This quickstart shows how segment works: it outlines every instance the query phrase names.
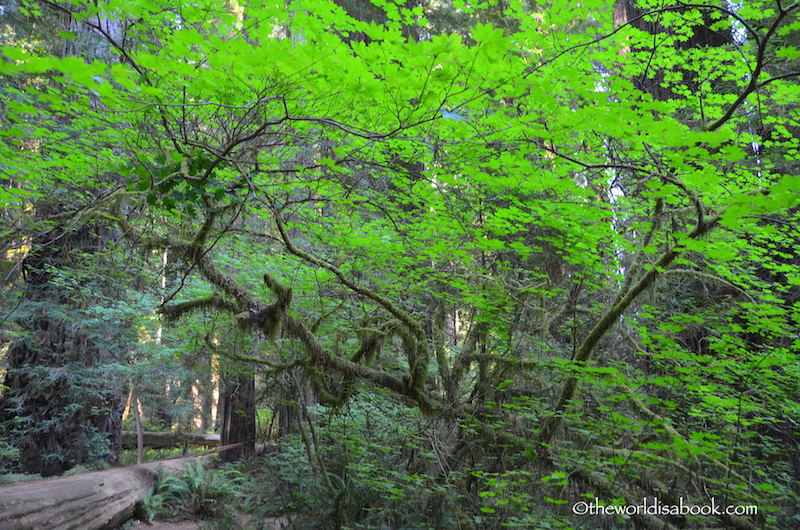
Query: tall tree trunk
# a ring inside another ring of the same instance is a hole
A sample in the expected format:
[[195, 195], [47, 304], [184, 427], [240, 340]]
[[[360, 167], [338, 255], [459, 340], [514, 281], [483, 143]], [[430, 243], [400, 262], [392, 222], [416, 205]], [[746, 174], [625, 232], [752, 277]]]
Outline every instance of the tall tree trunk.
[[[19, 449], [22, 471], [51, 476], [91, 460], [115, 461], [119, 455], [122, 414], [124, 409], [124, 385], [108, 366], [121, 360], [110, 348], [117, 338], [85, 322], [93, 301], [93, 293], [102, 288], [102, 283], [73, 276], [68, 268], [74, 265], [78, 252], [87, 257], [102, 247], [106, 236], [104, 228], [88, 224], [76, 231], [66, 231], [56, 240], [42, 234], [32, 240], [32, 250], [25, 259], [25, 273], [28, 286], [22, 303], [15, 314], [17, 324], [26, 332], [10, 346], [7, 355], [9, 365], [4, 384], [7, 388], [0, 399], [0, 422], [12, 443]], [[114, 329], [125, 328], [117, 322]]]
[[232, 462], [244, 456], [250, 456], [254, 454], [255, 450], [256, 426], [255, 421], [255, 381], [253, 372], [239, 370], [228, 372], [222, 392], [224, 396], [221, 407], [221, 429], [220, 433], [221, 445], [228, 445], [242, 443], [241, 447], [234, 448], [222, 454], [223, 461]]
[[[684, 97], [665, 84], [666, 71], [656, 66], [659, 62], [655, 54], [664, 53], [658, 49], [635, 47], [630, 51], [646, 51], [654, 55], [647, 59], [648, 67], [643, 74], [631, 80], [639, 90], [649, 93], [657, 100], [666, 100]], [[657, 14], [653, 16], [654, 20], [642, 17], [648, 10], [638, 7], [635, 0], [617, 0], [615, 3], [614, 20], [617, 27], [627, 23], [640, 30], [655, 36], [673, 35], [674, 31], [658, 22], [661, 17]], [[693, 34], [689, 39], [675, 43], [674, 47], [681, 50], [687, 50], [700, 47], [717, 47], [732, 43], [732, 36], [730, 30], [712, 30], [709, 14], [705, 13], [703, 23], [692, 26]], [[697, 87], [697, 81], [694, 75], [685, 70], [673, 69], [682, 71], [682, 84], [693, 93]], [[671, 10], [671, 13], [681, 13], [689, 7]]]
[[140, 403], [138, 397], [134, 401], [133, 405], [137, 437], [137, 464], [142, 464], [144, 461], [144, 432], [141, 418], [140, 407]]
[[309, 380], [301, 370], [297, 369], [292, 373], [287, 374], [280, 389], [280, 401], [275, 409], [278, 417], [278, 437], [294, 434], [300, 434], [300, 425], [304, 418], [303, 411], [316, 403]]
[[200, 404], [200, 426], [199, 430], [204, 433], [213, 427], [212, 415], [213, 397], [213, 383], [210, 377], [204, 375], [197, 379]]

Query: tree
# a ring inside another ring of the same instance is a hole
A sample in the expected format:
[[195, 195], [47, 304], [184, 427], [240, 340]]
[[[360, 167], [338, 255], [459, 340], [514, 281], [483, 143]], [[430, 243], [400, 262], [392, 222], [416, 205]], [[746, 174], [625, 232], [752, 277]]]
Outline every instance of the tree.
[[[5, 75], [26, 78], [46, 72], [58, 82], [54, 88], [13, 93], [28, 104], [10, 107], [6, 136], [12, 144], [29, 121], [69, 110], [86, 124], [96, 144], [65, 138], [58, 150], [79, 149], [83, 157], [58, 159], [58, 167], [87, 186], [103, 186], [81, 213], [114, 223], [129, 245], [142, 249], [168, 249], [183, 284], [196, 279], [199, 289], [172, 292], [158, 310], [173, 321], [205, 310], [227, 315], [251, 346], [224, 352], [230, 362], [261, 366], [269, 378], [294, 377], [298, 393], [309, 384], [318, 403], [335, 410], [380, 388], [429, 419], [447, 448], [429, 486], [437, 513], [446, 511], [462, 525], [545, 524], [556, 510], [521, 510], [533, 496], [574, 503], [582, 493], [632, 502], [644, 495], [703, 500], [696, 490], [741, 503], [770, 503], [785, 510], [763, 520], [779, 526], [789, 514], [795, 478], [770, 448], [791, 446], [794, 416], [796, 241], [791, 229], [797, 217], [795, 78], [791, 20], [800, 6], [766, 3], [739, 8], [702, 4], [642, 4], [615, 23], [611, 4], [503, 5], [504, 30], [482, 20], [466, 32], [435, 35], [418, 8], [380, 2], [384, 14], [353, 19], [334, 3], [300, 0], [289, 7], [244, 5], [244, 17], [222, 5], [110, 4], [91, 8], [129, 28], [123, 41], [71, 7], [55, 7], [95, 29], [115, 51], [120, 62], [87, 65], [28, 55], [20, 48], [5, 48]], [[54, 154], [30, 149], [13, 150], [15, 171], [37, 190], [39, 170], [56, 165]], [[308, 455], [329, 493], [336, 492], [314, 433], [306, 433]], [[98, 182], [86, 159], [93, 153], [108, 159], [110, 185]], [[670, 527], [687, 522], [636, 515], [639, 528]], [[723, 516], [719, 525], [754, 528], [750, 519]], [[314, 429], [313, 411], [302, 411], [297, 425]], [[769, 137], [761, 137], [753, 122], [770, 122]], [[745, 477], [757, 472], [773, 477], [755, 485]], [[49, 138], [57, 131], [40, 125], [35, 137]], [[252, 389], [250, 374], [231, 387]], [[710, 47], [701, 45], [705, 33], [718, 36]], [[101, 147], [113, 139], [119, 147], [110, 154]], [[68, 96], [78, 102], [70, 110], [60, 103]], [[453, 3], [453, 8], [471, 16], [469, 6]], [[757, 105], [770, 93], [768, 113]]]
[[[8, 370], [3, 381], [7, 391], [0, 398], [0, 423], [20, 453], [21, 470], [46, 476], [60, 473], [76, 465], [95, 460], [114, 461], [120, 451], [124, 376], [118, 368], [126, 362], [132, 332], [124, 292], [111, 286], [125, 272], [110, 254], [115, 238], [113, 226], [96, 218], [72, 219], [73, 211], [86, 203], [75, 196], [91, 197], [97, 188], [69, 180], [70, 170], [38, 180], [38, 194], [29, 194], [13, 162], [4, 165], [4, 181], [13, 196], [29, 198], [30, 215], [7, 207], [3, 235], [3, 254], [16, 257], [9, 269], [21, 272], [8, 287], [20, 290], [5, 298], [15, 310], [15, 333], [7, 351]], [[11, 9], [5, 15], [16, 24], [6, 27], [5, 35], [13, 35], [12, 43], [30, 47], [35, 52], [80, 64], [77, 54], [108, 59], [106, 44], [73, 20], [42, 16], [35, 22], [21, 16], [19, 11]], [[24, 90], [47, 92], [47, 80], [34, 77], [23, 79], [4, 77], [2, 90], [9, 97], [5, 112], [25, 105]], [[20, 145], [10, 135], [3, 136], [8, 162], [27, 151], [42, 153], [58, 150], [55, 138], [25, 137]], [[83, 124], [75, 122], [69, 114], [60, 113], [49, 122], [63, 135], [75, 135]], [[73, 46], [57, 33], [75, 29]], [[98, 16], [98, 22], [113, 33], [112, 26]], [[35, 116], [27, 124], [34, 128], [39, 125]], [[113, 270], [108, 274], [98, 272], [107, 267]], [[97, 183], [108, 183], [101, 174]], [[102, 329], [100, 322], [110, 327]]]
[[[7, 349], [8, 366], [4, 384], [7, 388], [0, 403], [0, 421], [7, 427], [9, 437], [21, 452], [20, 463], [25, 472], [49, 476], [86, 462], [102, 459], [115, 460], [120, 451], [123, 379], [116, 366], [125, 362], [127, 342], [132, 338], [126, 334], [124, 313], [102, 304], [101, 298], [109, 286], [90, 278], [88, 272], [74, 269], [69, 260], [85, 253], [84, 267], [103, 239], [104, 229], [92, 223], [77, 230], [70, 230], [56, 239], [46, 233], [31, 240], [31, 249], [23, 264], [27, 287], [15, 313], [21, 334]], [[96, 325], [98, 321], [121, 327], [121, 333], [101, 332]], [[40, 202], [38, 212], [45, 210]], [[103, 266], [100, 259], [95, 267]]]

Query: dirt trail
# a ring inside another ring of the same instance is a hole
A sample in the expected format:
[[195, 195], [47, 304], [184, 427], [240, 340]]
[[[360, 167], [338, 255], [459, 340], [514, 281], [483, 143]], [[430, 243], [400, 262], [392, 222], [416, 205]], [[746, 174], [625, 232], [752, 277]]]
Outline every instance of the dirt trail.
[[[158, 521], [154, 521], [149, 524], [145, 522], [137, 520], [132, 526], [132, 530], [201, 530], [205, 522], [201, 521], [164, 522]], [[283, 530], [290, 528], [288, 522], [283, 518], [268, 518], [263, 521], [262, 529]], [[244, 519], [250, 519], [245, 516]]]
[[180, 522], [164, 522], [154, 521], [149, 524], [145, 522], [136, 520], [132, 526], [132, 529], [143, 530], [198, 530], [202, 527], [203, 522], [188, 521]]

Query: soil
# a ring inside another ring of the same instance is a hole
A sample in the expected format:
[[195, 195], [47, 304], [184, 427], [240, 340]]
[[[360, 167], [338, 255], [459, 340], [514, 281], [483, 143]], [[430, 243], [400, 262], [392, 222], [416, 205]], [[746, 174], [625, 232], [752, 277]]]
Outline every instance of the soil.
[[143, 530], [198, 530], [202, 527], [203, 522], [192, 521], [176, 522], [164, 522], [154, 521], [149, 524], [145, 522], [137, 520], [132, 526], [132, 529]]
[[[156, 520], [151, 523], [138, 520], [133, 523], [131, 530], [201, 530], [204, 524], [204, 521], [181, 521], [177, 522], [167, 521], [160, 521]], [[282, 518], [267, 518], [264, 522], [263, 530], [271, 529], [274, 530], [286, 530], [290, 527], [286, 519]], [[250, 519], [244, 515], [243, 520]]]

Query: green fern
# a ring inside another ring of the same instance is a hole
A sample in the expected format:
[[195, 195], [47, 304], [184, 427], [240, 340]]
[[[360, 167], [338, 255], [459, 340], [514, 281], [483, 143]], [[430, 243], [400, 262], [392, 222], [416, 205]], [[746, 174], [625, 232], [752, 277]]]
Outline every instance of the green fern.
[[240, 471], [228, 466], [216, 470], [207, 469], [201, 460], [197, 459], [194, 464], [186, 467], [180, 474], [168, 477], [158, 489], [158, 494], [163, 497], [163, 504], [177, 512], [181, 512], [190, 515], [203, 517], [219, 515], [223, 510], [223, 501], [239, 496], [245, 480]]

